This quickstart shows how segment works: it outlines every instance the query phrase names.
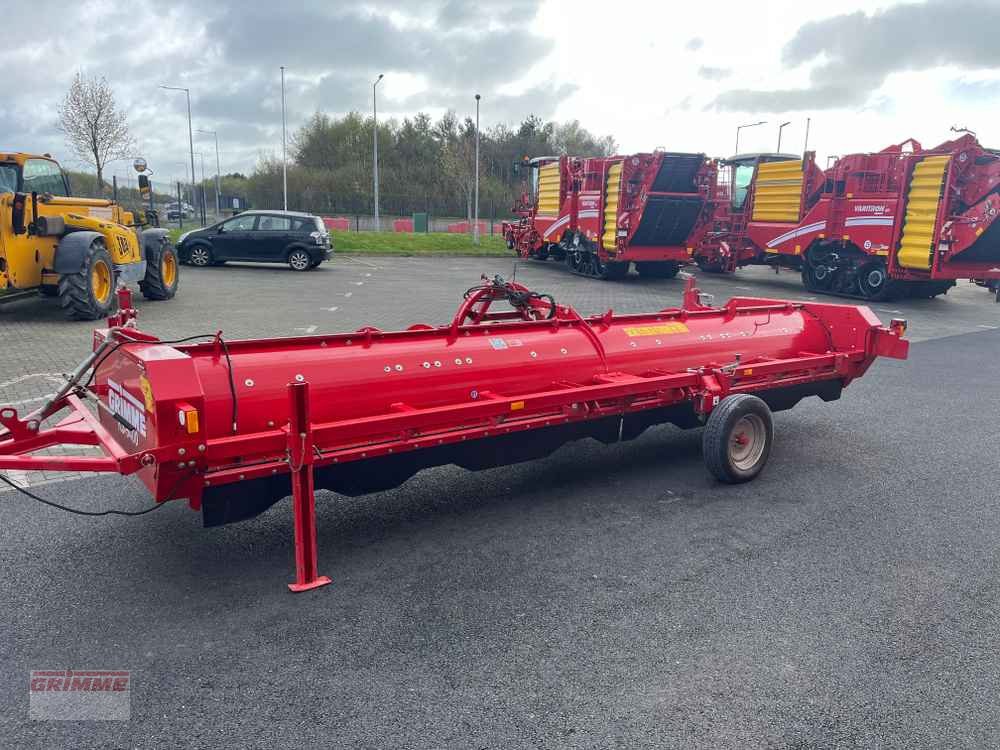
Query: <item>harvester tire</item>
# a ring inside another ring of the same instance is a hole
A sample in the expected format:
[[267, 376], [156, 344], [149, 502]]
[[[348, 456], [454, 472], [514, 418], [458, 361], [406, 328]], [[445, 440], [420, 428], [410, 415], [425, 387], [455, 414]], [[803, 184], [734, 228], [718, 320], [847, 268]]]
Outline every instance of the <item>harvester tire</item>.
[[648, 262], [637, 262], [636, 267], [640, 277], [652, 278], [671, 279], [676, 277], [680, 269], [680, 264], [672, 261], [656, 261]]
[[112, 313], [117, 304], [116, 287], [116, 276], [113, 263], [102, 238], [93, 241], [87, 250], [80, 270], [75, 273], [62, 274], [58, 286], [60, 305], [69, 319], [78, 320], [96, 320], [107, 316]]
[[736, 394], [723, 399], [710, 414], [703, 435], [703, 457], [709, 472], [719, 481], [732, 484], [750, 481], [760, 473], [768, 460], [773, 441], [773, 422], [770, 409], [762, 399], [749, 394]]
[[175, 296], [179, 282], [179, 262], [175, 249], [165, 239], [156, 250], [147, 255], [147, 266], [144, 278], [139, 284], [140, 289], [145, 298], [151, 300], [168, 300]]

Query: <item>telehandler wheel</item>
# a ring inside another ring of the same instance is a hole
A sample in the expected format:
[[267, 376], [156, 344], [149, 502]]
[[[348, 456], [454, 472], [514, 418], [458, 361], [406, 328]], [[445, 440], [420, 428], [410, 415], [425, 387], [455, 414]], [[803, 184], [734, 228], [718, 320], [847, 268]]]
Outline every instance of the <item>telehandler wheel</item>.
[[58, 286], [58, 294], [61, 306], [69, 319], [82, 320], [95, 320], [108, 316], [116, 306], [116, 276], [111, 258], [101, 237], [93, 241], [88, 249], [80, 271], [76, 273], [61, 275]]
[[733, 484], [749, 481], [759, 474], [767, 462], [773, 441], [773, 423], [770, 409], [764, 401], [755, 396], [747, 394], [736, 394], [723, 399], [710, 414], [703, 435], [703, 455], [707, 468], [714, 477], [720, 481]]
[[140, 289], [146, 299], [153, 300], [166, 300], [175, 297], [179, 282], [179, 263], [175, 249], [165, 240], [156, 252], [154, 257], [147, 257], [147, 265], [144, 279], [139, 284]]

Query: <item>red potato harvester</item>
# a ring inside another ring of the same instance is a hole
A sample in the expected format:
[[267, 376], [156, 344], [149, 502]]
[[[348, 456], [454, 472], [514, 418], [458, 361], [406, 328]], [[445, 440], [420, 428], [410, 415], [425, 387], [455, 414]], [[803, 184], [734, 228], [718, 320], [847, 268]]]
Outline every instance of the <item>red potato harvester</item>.
[[[574, 309], [516, 283], [486, 278], [468, 291], [453, 320], [446, 326], [415, 325], [393, 333], [367, 327], [353, 333], [227, 342], [219, 333], [200, 343], [166, 342], [138, 329], [127, 290], [121, 291], [121, 311], [94, 335], [94, 351], [49, 403], [26, 417], [9, 407], [0, 409], [0, 469], [90, 471], [138, 475], [158, 503], [183, 497], [209, 527], [254, 517], [291, 493], [293, 497], [298, 592], [330, 582], [317, 574], [314, 486], [353, 496], [397, 487], [422, 468], [452, 463], [473, 471], [543, 457], [569, 441], [591, 436], [606, 443], [635, 438], [651, 425], [669, 422], [685, 429], [705, 425], [703, 442], [706, 467], [720, 481], [734, 483], [755, 478], [769, 458], [773, 434], [771, 412], [790, 408], [807, 395], [832, 401], [879, 356], [906, 359], [905, 320], [895, 320], [886, 328], [867, 307], [735, 297], [719, 309], [710, 307], [689, 278], [682, 307], [652, 313], [582, 317]], [[104, 455], [36, 455], [42, 449], [70, 445], [98, 446]], [[496, 302], [508, 302], [511, 308], [496, 312]]]

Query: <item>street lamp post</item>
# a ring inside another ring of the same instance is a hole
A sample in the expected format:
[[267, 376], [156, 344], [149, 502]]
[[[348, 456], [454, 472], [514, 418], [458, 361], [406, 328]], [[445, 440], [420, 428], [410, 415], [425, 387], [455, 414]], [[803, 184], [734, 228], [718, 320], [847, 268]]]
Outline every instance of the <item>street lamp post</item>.
[[475, 96], [476, 104], [476, 122], [475, 145], [475, 204], [474, 227], [474, 244], [479, 245], [480, 241], [479, 212], [479, 171], [480, 149], [479, 113], [481, 96], [477, 93]]
[[168, 90], [181, 91], [185, 92], [187, 99], [188, 120], [189, 130], [190, 161], [192, 181], [192, 191], [194, 188], [194, 177], [195, 173], [193, 143], [193, 134], [191, 110], [190, 96], [190, 92], [189, 88], [160, 85], [160, 88]]
[[754, 127], [766, 124], [766, 121], [760, 121], [754, 123], [746, 124], [738, 126], [736, 130], [736, 142], [734, 154], [739, 154], [739, 138], [740, 130], [746, 128]]
[[287, 169], [286, 146], [286, 121], [285, 98], [285, 66], [280, 66], [281, 74], [281, 94], [282, 116], [282, 163], [283, 185], [283, 204], [284, 210], [288, 211], [287, 190]]
[[201, 188], [200, 192], [201, 196], [200, 205], [200, 209], [203, 227], [207, 222], [207, 204], [205, 192], [205, 180], [204, 157], [204, 152], [196, 152], [196, 154], [199, 158], [201, 163]]
[[378, 136], [377, 113], [377, 104], [376, 89], [378, 84], [383, 78], [385, 74], [380, 74], [373, 84], [373, 169], [374, 191], [374, 215], [375, 231], [380, 231], [379, 206], [379, 187], [378, 164]]
[[779, 125], [778, 138], [777, 149], [777, 153], [780, 153], [782, 136], [782, 131], [784, 127], [790, 124], [790, 121], [785, 121]]
[[221, 174], [218, 137], [217, 131], [197, 130], [202, 134], [210, 134], [214, 136], [215, 142], [215, 148], [217, 165], [216, 180], [216, 215], [217, 221], [221, 216]]

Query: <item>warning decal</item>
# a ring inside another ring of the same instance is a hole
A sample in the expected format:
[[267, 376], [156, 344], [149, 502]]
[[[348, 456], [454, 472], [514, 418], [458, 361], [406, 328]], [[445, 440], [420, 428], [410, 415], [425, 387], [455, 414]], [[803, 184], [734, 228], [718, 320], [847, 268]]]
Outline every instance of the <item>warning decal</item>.
[[656, 325], [628, 327], [624, 329], [627, 336], [631, 337], [635, 337], [659, 335], [669, 335], [689, 332], [688, 327], [683, 323], [675, 322]]

